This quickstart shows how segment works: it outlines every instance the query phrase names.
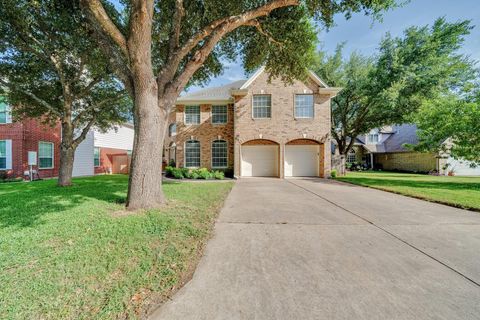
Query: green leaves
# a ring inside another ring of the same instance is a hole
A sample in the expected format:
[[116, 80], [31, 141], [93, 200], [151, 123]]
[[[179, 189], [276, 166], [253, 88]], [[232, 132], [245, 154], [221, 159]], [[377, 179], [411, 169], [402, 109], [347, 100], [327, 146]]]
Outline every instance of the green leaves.
[[356, 136], [365, 133], [374, 128], [410, 120], [410, 116], [418, 110], [425, 101], [449, 92], [459, 92], [473, 85], [477, 72], [472, 61], [457, 53], [464, 40], [464, 36], [468, 34], [472, 28], [469, 21], [449, 23], [443, 17], [436, 20], [432, 26], [412, 27], [405, 30], [403, 37], [394, 38], [388, 34], [381, 41], [378, 53], [371, 58], [354, 53], [346, 60], [342, 59], [342, 45], [339, 45], [334, 55], [328, 56], [324, 52], [319, 53], [319, 60], [316, 70], [331, 85], [344, 87], [344, 90], [332, 101], [332, 118], [333, 134], [337, 141], [341, 152], [348, 152], [349, 147], [346, 141], [353, 141]]

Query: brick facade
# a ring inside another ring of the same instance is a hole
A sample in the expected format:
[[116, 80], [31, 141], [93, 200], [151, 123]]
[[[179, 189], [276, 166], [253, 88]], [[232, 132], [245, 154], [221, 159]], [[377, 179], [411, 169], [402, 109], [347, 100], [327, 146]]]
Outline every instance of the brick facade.
[[416, 172], [427, 172], [437, 169], [437, 157], [433, 154], [429, 153], [411, 152], [400, 152], [394, 153], [375, 154], [375, 164], [381, 164], [384, 171], [385, 170], [396, 170]]
[[100, 147], [100, 165], [94, 168], [95, 174], [127, 174], [129, 171], [130, 162], [130, 158], [126, 150], [119, 149]]
[[175, 122], [177, 126], [177, 134], [173, 137], [168, 137], [165, 141], [165, 146], [167, 149], [165, 152], [165, 157], [168, 157], [167, 153], [169, 152], [168, 148], [173, 140], [175, 141], [176, 159], [176, 163], [177, 167], [184, 167], [184, 152], [185, 142], [189, 140], [196, 140], [200, 142], [200, 155], [201, 167], [211, 169], [211, 145], [214, 140], [226, 140], [228, 148], [228, 168], [233, 168], [233, 163], [234, 159], [233, 152], [233, 125], [234, 121], [233, 116], [233, 104], [227, 105], [227, 124], [212, 124], [211, 117], [211, 105], [200, 105], [200, 124], [196, 125], [186, 125], [184, 121], [184, 112], [185, 106], [181, 105], [177, 105], [175, 114], [170, 117], [171, 121], [169, 124]]
[[[280, 177], [283, 178], [284, 172], [284, 153], [285, 145], [295, 140], [302, 141], [297, 139], [307, 139], [320, 144], [320, 177], [326, 177], [330, 175], [331, 160], [330, 147], [330, 126], [331, 120], [330, 95], [319, 94], [319, 86], [310, 79], [304, 82], [295, 81], [291, 84], [286, 84], [279, 79], [273, 79], [269, 82], [267, 73], [263, 72], [251, 83], [245, 96], [239, 96], [235, 98], [235, 175], [240, 177], [240, 154], [241, 146], [250, 140], [265, 139], [276, 142], [280, 147], [279, 167]], [[294, 117], [295, 94], [314, 94], [314, 118], [298, 119]], [[262, 94], [271, 95], [271, 118], [263, 119], [254, 119], [252, 115], [252, 98], [254, 94]]]
[[[269, 82], [267, 73], [263, 72], [249, 85], [247, 93], [233, 97], [234, 103], [228, 105], [228, 120], [226, 124], [220, 125], [214, 125], [211, 121], [212, 104], [200, 104], [200, 125], [185, 125], [184, 116], [185, 105], [178, 104], [175, 111], [170, 115], [169, 125], [176, 122], [176, 135], [171, 137], [166, 133], [164, 153], [164, 162], [168, 163], [171, 159], [175, 159], [177, 167], [185, 167], [184, 156], [185, 142], [189, 140], [196, 140], [200, 142], [200, 166], [211, 169], [211, 146], [213, 141], [218, 139], [225, 140], [228, 144], [228, 168], [234, 169], [235, 176], [240, 176], [240, 150], [242, 145], [257, 144], [279, 144], [279, 177], [283, 177], [284, 173], [283, 165], [285, 145], [290, 144], [318, 144], [320, 155], [319, 160], [320, 176], [327, 178], [330, 174], [331, 161], [330, 146], [330, 125], [331, 121], [330, 100], [330, 94], [320, 94], [318, 85], [312, 79], [305, 82], [296, 81], [292, 84], [285, 85], [281, 80], [275, 79]], [[296, 119], [294, 116], [295, 94], [314, 94], [314, 117], [307, 119]], [[252, 119], [252, 94], [271, 94], [271, 118], [265, 119]]]
[[58, 176], [60, 155], [59, 151], [61, 139], [61, 128], [59, 123], [53, 127], [44, 125], [39, 121], [35, 119], [24, 119], [23, 121], [6, 124], [0, 124], [0, 140], [12, 140], [12, 170], [9, 170], [9, 174], [14, 177], [23, 177], [24, 171], [28, 170], [28, 151], [36, 151], [38, 155], [39, 142], [52, 142], [54, 145], [54, 165], [53, 169], [39, 169], [35, 166], [33, 170], [37, 170], [40, 178], [49, 178]]

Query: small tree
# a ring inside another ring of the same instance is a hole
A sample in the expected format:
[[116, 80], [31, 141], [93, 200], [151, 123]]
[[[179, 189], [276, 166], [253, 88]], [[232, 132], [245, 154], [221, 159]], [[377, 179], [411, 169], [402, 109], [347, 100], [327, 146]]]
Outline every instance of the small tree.
[[409, 120], [411, 115], [427, 100], [437, 96], [441, 92], [447, 92], [471, 79], [473, 75], [470, 61], [456, 52], [471, 29], [469, 21], [448, 23], [442, 18], [436, 20], [432, 27], [411, 27], [406, 30], [403, 37], [392, 38], [388, 33], [380, 44], [379, 52], [373, 57], [366, 57], [354, 52], [347, 61], [342, 58], [342, 45], [338, 46], [335, 54], [330, 56], [323, 52], [319, 53], [317, 72], [328, 84], [345, 88], [332, 101], [332, 135], [344, 160], [354, 143], [357, 136], [366, 133], [372, 129]]
[[107, 1], [95, 0], [80, 0], [81, 4], [89, 14], [91, 23], [97, 31], [98, 42], [109, 55], [115, 72], [125, 85], [134, 100], [135, 139], [127, 203], [129, 209], [156, 207], [164, 203], [164, 197], [161, 186], [161, 159], [158, 155], [162, 149], [167, 120], [178, 96], [188, 84], [205, 81], [222, 71], [221, 59], [234, 59], [238, 54], [242, 56], [245, 68], [249, 71], [264, 64], [272, 76], [281, 76], [285, 80], [304, 77], [306, 67], [310, 64], [316, 36], [312, 21], [321, 21], [327, 25], [331, 24], [335, 13], [343, 12], [349, 15], [353, 12], [363, 11], [374, 14], [393, 5], [395, 0], [263, 0], [259, 1], [243, 0], [206, 0], [202, 1], [180, 0], [157, 1], [151, 0], [138, 0], [122, 1], [125, 10], [120, 15]]
[[83, 14], [75, 2], [56, 0], [35, 1], [31, 0], [1, 0], [0, 13], [0, 84], [7, 88], [6, 95], [9, 103], [14, 106], [13, 113], [15, 118], [32, 117], [41, 119], [44, 123], [53, 124], [60, 121], [62, 130], [60, 153], [60, 164], [58, 184], [63, 187], [71, 184], [74, 155], [76, 148], [85, 138], [91, 127], [106, 129], [125, 120], [128, 113], [128, 95], [124, 92], [122, 84], [112, 77], [106, 59], [96, 43], [91, 40]]

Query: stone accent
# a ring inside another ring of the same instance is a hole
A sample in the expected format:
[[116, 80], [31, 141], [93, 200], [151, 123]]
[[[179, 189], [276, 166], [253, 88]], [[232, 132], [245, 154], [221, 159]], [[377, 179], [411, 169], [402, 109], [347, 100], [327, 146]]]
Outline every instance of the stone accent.
[[[293, 140], [302, 139], [306, 143], [310, 144], [312, 140], [320, 144], [320, 177], [329, 177], [331, 164], [330, 128], [331, 122], [330, 95], [319, 94], [317, 85], [311, 79], [304, 82], [296, 81], [292, 84], [285, 84], [279, 79], [272, 79], [269, 83], [268, 74], [264, 72], [249, 86], [247, 95], [235, 97], [235, 176], [241, 176], [240, 168], [241, 164], [240, 153], [241, 145], [251, 140], [262, 139], [270, 140], [280, 145], [280, 178], [284, 177], [284, 146]], [[294, 117], [294, 108], [295, 94], [314, 94], [314, 117], [310, 119], [298, 119]], [[272, 102], [271, 119], [252, 119], [252, 98], [254, 94], [270, 94]]]

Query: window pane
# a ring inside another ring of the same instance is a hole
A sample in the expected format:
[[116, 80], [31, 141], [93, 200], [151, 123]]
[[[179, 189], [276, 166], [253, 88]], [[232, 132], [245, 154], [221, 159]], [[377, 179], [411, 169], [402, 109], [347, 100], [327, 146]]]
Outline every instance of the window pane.
[[170, 124], [169, 129], [169, 136], [172, 136], [176, 134], [176, 124], [174, 123], [172, 124]]
[[96, 147], [94, 149], [94, 166], [96, 167], [100, 166], [100, 148]]
[[200, 106], [186, 106], [185, 109], [185, 123], [188, 124], [199, 124], [200, 122]]
[[0, 100], [0, 124], [3, 124], [7, 123], [7, 115], [9, 111], [8, 105], [4, 102]]
[[5, 124], [7, 121], [6, 122], [7, 118], [7, 113], [5, 112], [0, 112], [0, 124]]
[[7, 104], [5, 102], [1, 101], [0, 102], [0, 112], [4, 112], [8, 111], [7, 106]]
[[187, 141], [185, 145], [185, 167], [200, 167], [200, 143], [197, 141]]
[[271, 96], [269, 95], [254, 95], [253, 98], [253, 118], [270, 118], [271, 116]]
[[215, 168], [226, 168], [227, 166], [227, 155], [228, 151], [227, 146], [227, 142], [222, 140], [217, 140], [212, 143], [212, 167]]
[[300, 95], [295, 95], [295, 117], [298, 118], [313, 118], [314, 108], [313, 95], [307, 95], [304, 94]]
[[39, 156], [39, 168], [49, 168], [53, 167], [53, 143], [41, 142], [39, 144], [38, 158]]
[[6, 141], [0, 141], [0, 169], [5, 169], [6, 167]]
[[53, 167], [53, 162], [51, 158], [40, 158], [39, 161], [40, 168], [49, 168]]
[[6, 141], [0, 141], [0, 157], [6, 157]]
[[227, 123], [227, 106], [212, 106], [212, 123], [215, 124], [222, 124]]

